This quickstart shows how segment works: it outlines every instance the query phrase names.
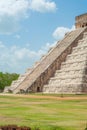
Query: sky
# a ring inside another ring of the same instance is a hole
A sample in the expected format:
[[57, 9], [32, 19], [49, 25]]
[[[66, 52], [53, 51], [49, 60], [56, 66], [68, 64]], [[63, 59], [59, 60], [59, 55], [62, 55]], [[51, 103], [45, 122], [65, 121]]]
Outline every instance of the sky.
[[40, 60], [41, 56], [45, 55], [50, 48], [54, 46], [57, 42], [58, 41], [63, 38], [65, 33], [75, 29], [75, 16], [77, 16], [81, 14], [87, 13], [87, 0], [0, 0], [0, 72], [17, 73], [23, 73], [25, 72], [27, 68], [29, 68], [33, 67], [34, 63]]

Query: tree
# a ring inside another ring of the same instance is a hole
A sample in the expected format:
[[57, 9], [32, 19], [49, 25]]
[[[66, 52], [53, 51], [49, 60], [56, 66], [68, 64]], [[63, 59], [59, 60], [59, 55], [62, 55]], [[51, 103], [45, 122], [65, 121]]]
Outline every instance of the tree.
[[4, 73], [0, 72], [0, 90], [2, 90], [6, 87], [4, 86], [10, 86], [13, 80], [17, 80], [19, 76], [19, 74], [13, 73], [12, 74], [8, 73]]

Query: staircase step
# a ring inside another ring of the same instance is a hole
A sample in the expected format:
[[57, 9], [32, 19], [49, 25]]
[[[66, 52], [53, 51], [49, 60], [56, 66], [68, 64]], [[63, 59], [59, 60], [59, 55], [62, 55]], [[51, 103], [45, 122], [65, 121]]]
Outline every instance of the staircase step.
[[87, 43], [85, 42], [81, 43], [78, 43], [78, 46], [81, 47], [87, 46]]
[[[51, 78], [50, 78], [49, 82], [52, 80], [57, 80], [70, 79], [83, 78], [83, 76], [81, 75], [63, 75], [61, 76], [57, 75], [59, 76], [55, 76]], [[87, 76], [87, 75], [85, 75], [84, 77], [86, 80]]]
[[83, 38], [87, 37], [87, 32], [84, 32]]
[[73, 54], [75, 52], [84, 51], [85, 50], [86, 51], [87, 50], [87, 46], [80, 47], [78, 46], [79, 47], [74, 47], [73, 50]]
[[78, 72], [78, 73], [83, 71], [83, 68], [85, 69], [86, 67], [80, 68], [76, 67], [78, 68], [73, 69], [75, 68], [69, 68], [62, 70], [64, 69], [56, 70], [56, 73], [54, 74], [58, 74], [63, 72], [66, 73], [72, 73], [73, 71], [74, 74]]
[[75, 49], [75, 46], [72, 50], [73, 55], [74, 54], [81, 53], [85, 52], [83, 53], [87, 52], [87, 48], [84, 49], [84, 48], [79, 49], [79, 52], [78, 49]]
[[81, 46], [80, 45], [73, 48], [74, 49], [76, 50], [87, 49], [87, 44]]
[[79, 63], [75, 62], [74, 64], [62, 64], [61, 66], [61, 70], [66, 70], [64, 69], [72, 70], [76, 70], [77, 68], [80, 69], [84, 69], [85, 66], [86, 68], [86, 66], [85, 62], [81, 62]]
[[79, 55], [73, 56], [72, 55], [66, 58], [68, 59], [65, 60], [70, 61], [74, 60], [75, 61], [79, 59], [83, 59], [83, 56], [85, 58], [87, 54], [83, 54]]
[[84, 55], [87, 54], [87, 50], [83, 50], [85, 51], [81, 51], [74, 53], [73, 52], [66, 57], [68, 57], [80, 55]]
[[84, 62], [82, 63], [86, 62], [86, 57], [83, 59], [78, 59], [76, 62], [75, 60], [67, 62], [67, 61], [62, 63], [62, 65], [66, 65], [69, 64], [67, 65], [71, 64], [75, 64], [79, 65], [77, 64]]
[[20, 77], [17, 79], [23, 81], [25, 78], [26, 77]]
[[66, 83], [71, 83], [71, 85], [74, 81], [74, 83], [81, 82], [82, 82], [82, 77], [78, 77], [80, 78], [71, 78], [59, 79], [60, 78], [56, 79], [53, 79], [49, 81], [49, 84], [52, 85], [58, 85], [56, 84], [62, 85]]
[[[68, 93], [80, 93], [81, 91], [81, 86], [83, 85], [87, 86], [87, 85], [85, 82], [84, 84], [80, 83], [71, 83], [73, 84], [69, 83], [68, 84], [64, 84], [58, 85], [59, 84], [55, 85], [45, 85], [43, 91], [45, 93], [61, 93], [59, 94]], [[78, 90], [78, 91], [77, 92], [77, 90]]]

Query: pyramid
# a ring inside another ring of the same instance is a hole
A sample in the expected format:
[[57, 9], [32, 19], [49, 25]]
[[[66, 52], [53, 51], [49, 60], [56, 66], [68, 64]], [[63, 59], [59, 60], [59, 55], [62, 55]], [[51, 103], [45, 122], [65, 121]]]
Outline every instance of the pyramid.
[[77, 16], [76, 19], [76, 29], [66, 34], [63, 40], [59, 41], [55, 46], [56, 47], [51, 48], [46, 55], [41, 58], [39, 62], [37, 62], [30, 70], [30, 68], [22, 75], [20, 75], [17, 81], [13, 81], [10, 87], [6, 87], [4, 91], [4, 92], [21, 93], [39, 92], [48, 93], [57, 93], [62, 94], [60, 93], [71, 94], [78, 94], [87, 93], [87, 14], [82, 14], [84, 15]]

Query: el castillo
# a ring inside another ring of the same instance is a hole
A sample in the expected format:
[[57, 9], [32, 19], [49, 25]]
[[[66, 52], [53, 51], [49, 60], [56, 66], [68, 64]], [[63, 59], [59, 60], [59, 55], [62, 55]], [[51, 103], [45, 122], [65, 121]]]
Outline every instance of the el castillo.
[[57, 42], [55, 46], [49, 49], [49, 50], [46, 55], [42, 56], [39, 61], [35, 63], [32, 67], [33, 68], [28, 68], [25, 73], [20, 75], [17, 80], [12, 81], [11, 86], [6, 86], [3, 91], [3, 92], [0, 93], [0, 130], [87, 130], [87, 13], [83, 14], [75, 17], [75, 29], [70, 32], [66, 33], [63, 39]]
[[87, 94], [87, 13], [75, 17], [75, 30], [65, 34], [65, 36], [62, 40], [58, 41], [56, 45], [48, 51], [48, 53], [42, 57], [41, 58], [39, 62], [36, 62], [32, 68], [27, 69], [25, 73], [19, 76], [18, 80], [12, 82], [11, 86], [7, 87], [4, 89], [4, 93], [10, 92], [15, 94], [20, 93], [29, 93], [33, 92], [33, 93], [37, 92], [59, 94], [63, 93], [66, 94]]

